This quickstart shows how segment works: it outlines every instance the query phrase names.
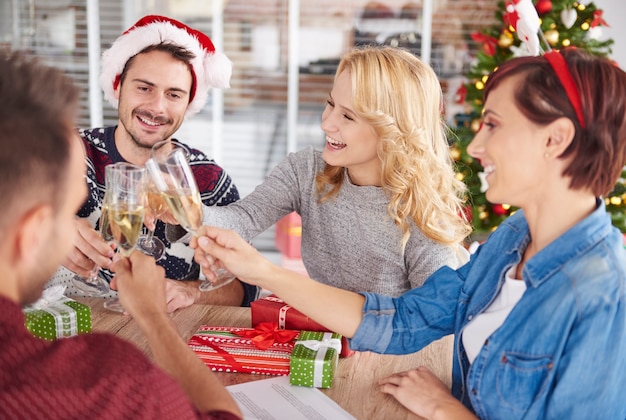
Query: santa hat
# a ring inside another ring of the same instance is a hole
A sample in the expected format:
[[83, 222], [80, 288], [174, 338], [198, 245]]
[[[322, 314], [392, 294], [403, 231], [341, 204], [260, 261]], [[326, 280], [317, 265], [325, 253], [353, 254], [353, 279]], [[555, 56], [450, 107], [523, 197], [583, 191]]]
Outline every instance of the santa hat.
[[117, 109], [118, 101], [113, 93], [119, 84], [121, 74], [128, 60], [149, 46], [164, 42], [178, 45], [193, 53], [196, 57], [191, 60], [192, 86], [190, 94], [190, 102], [186, 112], [187, 117], [199, 112], [207, 101], [210, 88], [228, 88], [232, 69], [232, 62], [222, 53], [216, 52], [213, 44], [208, 36], [187, 26], [180, 22], [164, 16], [148, 15], [141, 19], [121, 35], [102, 56], [100, 82], [106, 100]]

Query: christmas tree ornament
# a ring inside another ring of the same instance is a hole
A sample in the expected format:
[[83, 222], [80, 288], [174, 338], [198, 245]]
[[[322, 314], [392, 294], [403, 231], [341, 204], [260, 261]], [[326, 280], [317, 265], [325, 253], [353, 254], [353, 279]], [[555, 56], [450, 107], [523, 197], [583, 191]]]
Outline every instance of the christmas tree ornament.
[[480, 182], [481, 186], [480, 187], [480, 192], [483, 193], [484, 193], [488, 190], [489, 186], [485, 176], [487, 176], [485, 172], [479, 172], [478, 175]]
[[538, 32], [540, 28], [540, 20], [534, 5], [531, 0], [514, 0], [506, 5], [506, 10], [510, 13], [516, 12], [518, 16], [518, 19], [514, 26], [519, 38], [529, 51], [531, 55], [538, 55], [540, 47], [539, 42]]
[[551, 12], [552, 10], [553, 5], [551, 0], [539, 0], [536, 4], [536, 8], [539, 15], [544, 15]]
[[498, 40], [494, 37], [479, 32], [470, 34], [471, 37], [475, 42], [483, 44], [483, 50], [485, 54], [492, 57], [495, 53], [497, 42]]
[[498, 45], [502, 48], [508, 48], [513, 44], [514, 40], [514, 38], [512, 34], [507, 30], [506, 30], [504, 31], [503, 31], [498, 40]]
[[558, 44], [559, 38], [560, 35], [558, 31], [554, 29], [548, 29], [544, 34], [544, 36], [546, 40], [550, 45], [554, 47]]
[[480, 120], [481, 119], [476, 119], [472, 121], [470, 127], [473, 133], [477, 133], [480, 129], [482, 124]]
[[593, 20], [591, 23], [591, 27], [596, 27], [600, 25], [609, 27], [609, 26], [606, 21], [604, 21], [603, 17], [602, 19], [603, 11], [599, 10], [597, 10], [593, 12]]
[[576, 9], [563, 9], [560, 14], [560, 18], [563, 25], [568, 29], [570, 29], [575, 23], [578, 17], [578, 15]]
[[594, 27], [591, 27], [587, 32], [586, 37], [587, 39], [597, 41], [601, 39], [603, 35], [603, 31], [602, 27], [598, 26]]

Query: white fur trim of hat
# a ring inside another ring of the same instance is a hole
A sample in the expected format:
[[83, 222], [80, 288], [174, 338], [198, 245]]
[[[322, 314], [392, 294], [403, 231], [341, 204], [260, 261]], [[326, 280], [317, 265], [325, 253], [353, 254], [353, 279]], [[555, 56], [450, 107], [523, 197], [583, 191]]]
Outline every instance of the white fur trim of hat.
[[100, 82], [105, 98], [116, 109], [119, 105], [114, 93], [119, 83], [121, 74], [128, 60], [149, 46], [169, 42], [180, 46], [192, 52], [196, 56], [190, 61], [194, 85], [190, 93], [190, 101], [185, 116], [189, 117], [197, 113], [203, 108], [207, 101], [210, 88], [228, 88], [232, 70], [232, 62], [222, 53], [216, 51], [209, 37], [204, 34], [168, 17], [153, 15], [148, 15], [141, 19], [121, 35], [102, 56]]

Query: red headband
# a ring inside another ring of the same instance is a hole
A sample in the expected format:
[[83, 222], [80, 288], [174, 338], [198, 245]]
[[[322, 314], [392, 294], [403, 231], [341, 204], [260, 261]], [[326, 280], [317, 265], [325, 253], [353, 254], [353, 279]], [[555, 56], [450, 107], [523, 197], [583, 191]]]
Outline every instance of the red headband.
[[576, 86], [571, 73], [563, 56], [557, 50], [552, 50], [543, 55], [547, 60], [555, 72], [560, 82], [564, 88], [571, 104], [575, 111], [578, 120], [583, 130], [586, 126], [582, 110], [582, 104], [580, 94]]

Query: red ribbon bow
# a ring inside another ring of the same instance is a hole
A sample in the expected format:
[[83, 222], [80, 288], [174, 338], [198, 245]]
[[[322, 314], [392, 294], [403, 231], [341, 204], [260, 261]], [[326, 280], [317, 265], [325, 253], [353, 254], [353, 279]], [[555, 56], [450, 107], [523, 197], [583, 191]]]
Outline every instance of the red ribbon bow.
[[479, 43], [483, 43], [483, 50], [487, 56], [493, 56], [495, 53], [498, 40], [494, 37], [477, 32], [478, 33], [472, 33], [471, 36], [472, 40]]
[[591, 24], [590, 25], [592, 28], [601, 25], [609, 27], [609, 26], [606, 21], [604, 21], [602, 17], [604, 11], [600, 10], [595, 10], [593, 14], [593, 18], [594, 18]]
[[253, 344], [258, 348], [262, 350], [265, 350], [272, 346], [275, 342], [280, 343], [286, 343], [294, 339], [299, 333], [299, 331], [291, 330], [279, 329], [277, 323], [271, 322], [261, 322], [254, 329], [250, 329], [234, 332], [238, 335], [245, 338], [250, 338]]

